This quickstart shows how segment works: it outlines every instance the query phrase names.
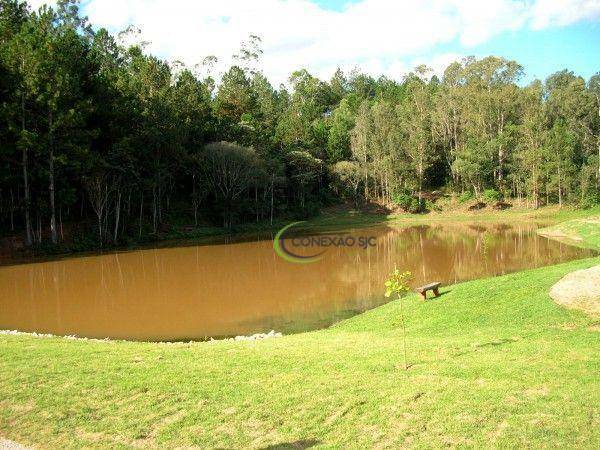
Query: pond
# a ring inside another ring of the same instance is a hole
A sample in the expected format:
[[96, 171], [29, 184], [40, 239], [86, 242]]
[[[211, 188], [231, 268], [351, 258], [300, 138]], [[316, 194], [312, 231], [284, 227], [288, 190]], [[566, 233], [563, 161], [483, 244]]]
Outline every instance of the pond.
[[[321, 328], [384, 303], [383, 282], [394, 266], [414, 273], [413, 287], [437, 280], [447, 284], [469, 279], [480, 278], [592, 256], [594, 252], [566, 245], [537, 235], [535, 224], [444, 224], [398, 227], [388, 225], [346, 230], [345, 237], [369, 237], [367, 246], [329, 246], [318, 261], [307, 264], [296, 264], [282, 259], [274, 250], [272, 239], [256, 239], [244, 242], [224, 243], [222, 239], [206, 245], [141, 250], [0, 267], [0, 329], [92, 337], [155, 341], [202, 339], [251, 334], [273, 330], [289, 333]], [[296, 253], [311, 253], [311, 249], [297, 248]], [[288, 238], [288, 249], [294, 243]]]

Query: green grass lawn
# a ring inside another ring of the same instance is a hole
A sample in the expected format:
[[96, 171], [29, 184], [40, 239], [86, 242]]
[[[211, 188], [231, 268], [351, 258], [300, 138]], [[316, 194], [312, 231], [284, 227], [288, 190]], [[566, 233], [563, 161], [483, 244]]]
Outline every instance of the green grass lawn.
[[540, 230], [538, 231], [540, 234], [550, 236], [556, 239], [559, 239], [574, 245], [600, 250], [600, 214], [583, 218], [569, 220]]
[[600, 264], [599, 257], [492, 278], [467, 282], [444, 288], [441, 298], [424, 302], [412, 294], [406, 301], [409, 371], [403, 370], [398, 301], [393, 302], [340, 323], [329, 329], [261, 341], [186, 343], [167, 344], [81, 341], [58, 338], [0, 335], [0, 436], [28, 445], [57, 448], [76, 447], [110, 447], [301, 448], [314, 444], [326, 447], [352, 448], [413, 446], [425, 448], [447, 446], [591, 448], [600, 447], [599, 323], [587, 315], [555, 305], [547, 294], [550, 286], [568, 272]]
[[487, 222], [507, 222], [516, 220], [523, 221], [532, 221], [554, 223], [563, 222], [568, 220], [593, 216], [600, 216], [600, 207], [585, 210], [568, 207], [547, 206], [537, 209], [533, 209], [521, 207], [516, 207], [501, 211], [488, 208], [476, 211], [470, 211], [463, 209], [450, 209], [437, 212], [431, 212], [423, 214], [399, 213], [390, 215], [367, 213], [356, 210], [335, 208], [330, 212], [325, 210], [317, 217], [307, 221], [306, 228], [312, 229], [322, 227], [355, 226], [390, 222], [397, 223], [415, 224], [447, 221], [456, 222], [472, 222], [476, 221]]

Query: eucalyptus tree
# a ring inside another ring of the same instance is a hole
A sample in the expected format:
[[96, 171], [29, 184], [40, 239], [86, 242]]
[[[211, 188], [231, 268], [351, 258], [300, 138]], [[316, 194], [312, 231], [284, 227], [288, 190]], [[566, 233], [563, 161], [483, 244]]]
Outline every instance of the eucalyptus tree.
[[371, 108], [372, 126], [370, 144], [370, 150], [372, 161], [372, 173], [374, 188], [374, 195], [379, 197], [381, 202], [389, 202], [392, 194], [391, 187], [397, 185], [398, 178], [402, 179], [406, 171], [406, 154], [403, 145], [403, 139], [400, 118], [396, 116], [394, 105], [386, 101], [376, 101]]
[[409, 74], [406, 81], [407, 94], [404, 102], [399, 105], [398, 110], [400, 125], [403, 136], [403, 152], [410, 161], [411, 167], [416, 179], [416, 188], [418, 192], [419, 207], [422, 207], [422, 196], [425, 173], [432, 163], [433, 157], [432, 152], [433, 148], [431, 127], [432, 93], [430, 88], [424, 79], [431, 70], [424, 66], [419, 66], [414, 73]]
[[[598, 114], [600, 114], [600, 106], [597, 95], [587, 86], [584, 79], [566, 70], [551, 75], [546, 81], [546, 93], [551, 127], [556, 122], [564, 123], [563, 132], [571, 132], [577, 141], [575, 145], [577, 154], [573, 156], [583, 162], [581, 169], [584, 176], [595, 171], [587, 169], [591, 167], [600, 169], [596, 160], [598, 154], [600, 142], [600, 132], [598, 128]], [[585, 179], [580, 180], [586, 188], [580, 191], [589, 190], [589, 181]], [[596, 177], [596, 193], [600, 186]]]
[[552, 189], [556, 192], [559, 206], [563, 205], [565, 195], [569, 196], [573, 187], [573, 181], [576, 180], [575, 174], [576, 170], [575, 160], [575, 154], [577, 142], [577, 138], [573, 132], [569, 131], [567, 125], [563, 122], [558, 121], [553, 124], [551, 129], [547, 131], [545, 146], [548, 152], [548, 161], [549, 171], [548, 190]]
[[547, 127], [546, 105], [544, 103], [544, 90], [541, 82], [535, 81], [523, 90], [521, 106], [523, 111], [522, 116], [522, 122], [518, 128], [519, 137], [517, 141], [517, 153], [512, 178], [516, 195], [521, 196], [522, 192], [531, 198], [535, 208], [539, 207], [546, 160], [544, 146], [545, 134]]
[[[593, 106], [590, 110], [589, 130], [592, 138], [590, 142], [592, 149], [595, 143], [595, 150], [592, 158], [590, 154], [590, 166], [594, 168], [596, 183], [596, 193], [600, 193], [600, 71], [590, 78], [588, 84], [588, 91], [593, 101]], [[595, 158], [595, 165], [593, 162]]]
[[340, 161], [349, 159], [351, 155], [350, 146], [350, 132], [355, 124], [355, 117], [348, 100], [344, 98], [333, 112], [331, 116], [331, 124], [328, 132], [327, 145], [327, 156], [328, 162], [333, 164]]
[[465, 148], [465, 123], [467, 119], [465, 112], [464, 75], [463, 66], [458, 62], [452, 62], [445, 70], [441, 85], [435, 94], [432, 112], [432, 131], [435, 141], [441, 144], [444, 160], [451, 176], [451, 184], [455, 189], [459, 186], [460, 176], [454, 163], [457, 157]]
[[[467, 59], [464, 64], [464, 69], [466, 104], [466, 140], [468, 144], [467, 152], [472, 151], [477, 147], [486, 151], [493, 160], [492, 172], [493, 180], [500, 191], [504, 191], [505, 171], [506, 162], [510, 159], [510, 148], [504, 135], [506, 126], [517, 122], [516, 96], [518, 89], [515, 83], [521, 78], [523, 71], [522, 67], [515, 62], [496, 57], [487, 57], [480, 60], [472, 59]], [[474, 177], [471, 173], [470, 178], [483, 178], [480, 176]], [[472, 170], [483, 165], [476, 164]]]

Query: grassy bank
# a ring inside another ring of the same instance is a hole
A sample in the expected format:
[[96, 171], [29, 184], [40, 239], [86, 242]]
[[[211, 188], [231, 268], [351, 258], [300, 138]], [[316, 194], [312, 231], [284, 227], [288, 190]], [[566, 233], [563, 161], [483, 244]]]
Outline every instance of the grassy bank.
[[407, 298], [407, 324], [410, 370], [403, 370], [398, 302], [393, 302], [324, 330], [261, 341], [163, 344], [79, 341], [58, 338], [0, 335], [0, 435], [22, 443], [47, 447], [129, 447], [133, 446], [223, 448], [302, 448], [314, 444], [329, 447], [469, 446], [597, 448], [600, 443], [598, 374], [600, 370], [598, 323], [583, 313], [567, 310], [553, 303], [547, 293], [551, 285], [567, 273], [600, 263], [600, 257], [487, 279], [467, 282], [443, 289], [444, 296], [424, 303], [414, 295]]
[[497, 222], [526, 221], [547, 222], [553, 224], [579, 218], [585, 218], [596, 215], [600, 217], [600, 208], [588, 209], [581, 209], [553, 206], [536, 209], [517, 207], [501, 211], [488, 208], [476, 211], [470, 211], [464, 208], [447, 210], [423, 214], [395, 213], [386, 215], [369, 213], [348, 209], [339, 209], [325, 210], [317, 217], [308, 221], [305, 227], [316, 228], [330, 228], [349, 226], [363, 226], [368, 224], [393, 223], [417, 224], [448, 221], [455, 222]]
[[573, 245], [600, 250], [600, 214], [583, 218], [569, 220], [543, 229], [539, 230], [539, 234], [555, 239], [563, 241]]

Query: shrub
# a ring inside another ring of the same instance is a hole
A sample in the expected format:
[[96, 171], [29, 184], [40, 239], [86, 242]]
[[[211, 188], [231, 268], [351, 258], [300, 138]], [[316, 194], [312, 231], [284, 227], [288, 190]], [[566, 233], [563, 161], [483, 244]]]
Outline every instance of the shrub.
[[420, 203], [418, 198], [412, 198], [411, 201], [410, 205], [408, 209], [409, 212], [414, 214], [418, 213], [422, 211], [422, 203]]
[[406, 193], [401, 193], [397, 194], [392, 195], [392, 202], [396, 205], [407, 211], [410, 209], [413, 199], [411, 195]]
[[426, 200], [425, 203], [425, 210], [432, 211], [438, 211], [436, 212], [442, 211], [442, 208], [432, 201], [428, 200]]
[[587, 195], [582, 199], [580, 204], [581, 208], [585, 209], [589, 209], [600, 205], [600, 193], [591, 193]]
[[460, 195], [458, 199], [459, 203], [464, 203], [473, 199], [473, 193], [469, 191], [465, 191]]
[[500, 193], [497, 190], [493, 189], [486, 189], [483, 193], [483, 198], [485, 202], [491, 203], [499, 201], [502, 197]]

